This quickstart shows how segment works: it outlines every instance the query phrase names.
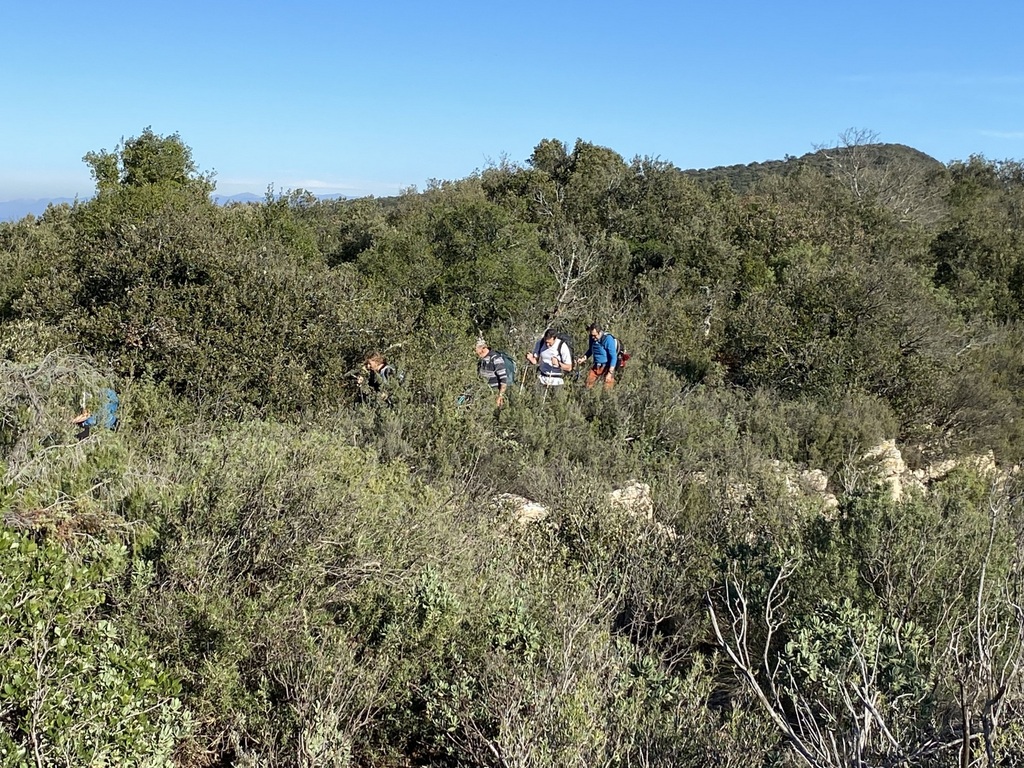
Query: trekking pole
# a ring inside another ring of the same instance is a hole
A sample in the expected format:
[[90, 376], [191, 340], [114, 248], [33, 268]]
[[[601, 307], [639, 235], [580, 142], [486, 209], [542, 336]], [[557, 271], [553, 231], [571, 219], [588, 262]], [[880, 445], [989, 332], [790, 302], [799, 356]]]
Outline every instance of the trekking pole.
[[525, 388], [525, 380], [527, 376], [530, 371], [534, 371], [536, 376], [535, 366], [527, 361], [528, 366], [524, 375], [520, 379], [520, 395], [524, 394]]

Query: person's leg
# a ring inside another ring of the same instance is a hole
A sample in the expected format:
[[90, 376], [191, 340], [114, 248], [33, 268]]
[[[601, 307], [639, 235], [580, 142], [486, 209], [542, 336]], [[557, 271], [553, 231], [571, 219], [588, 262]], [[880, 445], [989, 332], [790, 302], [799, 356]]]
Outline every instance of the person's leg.
[[600, 367], [595, 366], [591, 368], [588, 372], [587, 378], [585, 384], [586, 389], [591, 389], [594, 385], [600, 375]]
[[604, 387], [605, 390], [609, 390], [613, 388], [616, 382], [613, 372], [609, 371], [605, 376]]

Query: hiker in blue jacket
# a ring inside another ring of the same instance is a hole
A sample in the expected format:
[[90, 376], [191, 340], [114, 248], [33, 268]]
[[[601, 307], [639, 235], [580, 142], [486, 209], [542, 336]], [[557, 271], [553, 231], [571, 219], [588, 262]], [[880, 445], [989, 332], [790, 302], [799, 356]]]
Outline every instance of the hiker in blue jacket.
[[607, 333], [596, 323], [592, 323], [588, 328], [589, 338], [589, 345], [586, 355], [578, 359], [578, 363], [583, 363], [587, 358], [591, 358], [592, 366], [588, 373], [585, 385], [587, 389], [592, 389], [598, 379], [603, 377], [605, 390], [611, 389], [615, 384], [614, 374], [618, 360], [618, 345], [616, 340], [611, 334]]
[[104, 388], [99, 394], [99, 407], [93, 413], [84, 406], [85, 398], [84, 394], [82, 411], [71, 421], [82, 429], [75, 437], [80, 440], [89, 436], [92, 428], [98, 426], [112, 430], [116, 428], [119, 422], [117, 412], [119, 404], [119, 397], [112, 388]]

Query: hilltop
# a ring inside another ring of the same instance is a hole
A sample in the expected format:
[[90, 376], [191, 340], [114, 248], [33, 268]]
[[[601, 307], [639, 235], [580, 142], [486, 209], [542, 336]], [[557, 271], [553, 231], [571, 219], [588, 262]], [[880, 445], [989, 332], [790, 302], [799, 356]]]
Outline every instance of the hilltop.
[[817, 150], [798, 157], [788, 156], [784, 159], [682, 171], [685, 175], [703, 184], [725, 183], [737, 193], [745, 193], [767, 178], [789, 175], [808, 169], [816, 170], [828, 175], [836, 175], [853, 164], [862, 169], [877, 170], [898, 167], [926, 176], [941, 172], [945, 167], [943, 163], [921, 151], [905, 145], [888, 143], [876, 143], [864, 145]]

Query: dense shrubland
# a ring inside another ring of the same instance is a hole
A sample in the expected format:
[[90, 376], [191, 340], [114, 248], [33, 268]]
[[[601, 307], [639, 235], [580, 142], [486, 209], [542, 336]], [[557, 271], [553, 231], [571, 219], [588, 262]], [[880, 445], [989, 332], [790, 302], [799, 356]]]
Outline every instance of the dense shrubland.
[[[646, 157], [627, 161], [606, 147], [542, 140], [524, 167], [507, 163], [393, 199], [320, 202], [300, 191], [221, 209], [183, 141], [146, 131], [113, 150], [86, 155], [97, 182], [96, 198], [0, 227], [0, 765], [364, 766], [1009, 765], [1024, 757], [1024, 644], [1021, 459], [1024, 454], [1024, 217], [1021, 164], [974, 158], [937, 169], [878, 163], [792, 162], [743, 178], [742, 192]], [[522, 355], [549, 322], [568, 330], [581, 345], [586, 322], [603, 320], [635, 355], [616, 389], [543, 399], [527, 383], [500, 412], [475, 378], [474, 337]], [[861, 458], [882, 439], [896, 439], [913, 470], [956, 459], [920, 489], [894, 497]], [[121, 393], [121, 427], [76, 441], [71, 421], [81, 396], [110, 384]], [[405, 375], [389, 405], [361, 398], [355, 375], [365, 354], [382, 349]], [[611, 506], [607, 492], [637, 480], [651, 486], [652, 518]], [[525, 527], [493, 499], [508, 492], [544, 503], [549, 516]], [[792, 490], [785, 471], [823, 469], [836, 503]], [[997, 471], [966, 459], [991, 450]]]

